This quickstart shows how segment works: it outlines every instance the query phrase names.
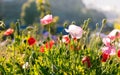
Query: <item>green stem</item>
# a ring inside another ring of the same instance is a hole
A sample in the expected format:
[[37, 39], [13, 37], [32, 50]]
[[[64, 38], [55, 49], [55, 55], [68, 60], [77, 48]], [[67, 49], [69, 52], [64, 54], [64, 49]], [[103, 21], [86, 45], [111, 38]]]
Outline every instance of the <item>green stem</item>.
[[[14, 45], [14, 54], [13, 59], [14, 57], [13, 62], [14, 60], [14, 66], [15, 66], [15, 44]], [[14, 67], [13, 70], [14, 71], [13, 74], [15, 74], [15, 67]]]
[[49, 39], [51, 39], [51, 27], [50, 29], [51, 25], [50, 24], [48, 29], [49, 33]]
[[106, 24], [106, 19], [103, 19], [101, 28], [99, 34], [100, 37], [100, 33], [102, 32], [102, 30]]
[[16, 25], [17, 35], [20, 35], [20, 22], [18, 21], [17, 20]]

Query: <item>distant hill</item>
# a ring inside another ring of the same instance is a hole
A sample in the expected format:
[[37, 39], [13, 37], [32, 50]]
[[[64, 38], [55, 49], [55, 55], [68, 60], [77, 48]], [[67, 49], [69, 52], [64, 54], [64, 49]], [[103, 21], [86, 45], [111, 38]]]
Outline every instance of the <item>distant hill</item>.
[[59, 23], [62, 23], [67, 20], [70, 21], [76, 21], [78, 25], [79, 24], [83, 23], [84, 22], [82, 21], [88, 18], [92, 18], [92, 21], [90, 26], [91, 28], [95, 28], [95, 24], [97, 23], [101, 23], [102, 19], [105, 18], [105, 15], [102, 13], [98, 11], [91, 9], [87, 9], [83, 3], [82, 0], [49, 0], [51, 5], [51, 8], [53, 15], [56, 15], [60, 17], [60, 19]]
[[26, 0], [10, 0], [12, 1], [8, 0], [0, 0], [0, 19], [4, 19], [6, 21], [7, 19], [7, 25], [8, 23], [8, 22], [13, 21], [20, 18], [21, 8], [24, 2], [28, 1]]
[[[92, 18], [93, 19], [90, 26], [91, 28], [95, 28], [95, 23], [101, 23], [102, 19], [105, 18], [104, 14], [95, 10], [91, 9], [87, 9], [83, 3], [82, 0], [49, 0], [49, 1], [51, 5], [52, 14], [55, 16], [59, 16], [60, 18], [59, 24], [61, 24], [65, 21], [68, 20], [69, 22], [74, 21], [76, 21], [79, 26], [82, 22], [83, 23], [84, 20], [88, 18]], [[4, 0], [0, 0], [0, 18], [2, 18], [9, 21], [7, 21], [8, 23], [17, 19], [20, 18], [21, 8], [24, 3], [25, 2], [28, 0], [13, 0], [10, 2], [11, 1], [5, 2], [1, 2]]]
[[74, 19], [79, 19], [80, 18], [82, 9], [85, 9], [85, 5], [83, 4], [81, 0], [50, 0], [51, 7], [52, 13], [55, 15], [57, 15], [61, 18], [59, 19], [63, 19], [59, 21], [62, 22], [64, 21], [62, 20], [68, 20], [72, 21]]

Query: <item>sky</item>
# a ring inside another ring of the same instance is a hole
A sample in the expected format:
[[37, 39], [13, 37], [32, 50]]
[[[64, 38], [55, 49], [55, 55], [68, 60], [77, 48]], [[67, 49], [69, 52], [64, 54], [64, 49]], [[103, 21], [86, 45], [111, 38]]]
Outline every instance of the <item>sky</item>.
[[109, 11], [113, 10], [118, 13], [120, 13], [120, 0], [83, 0], [83, 1], [87, 7], [94, 8], [101, 10]]
[[112, 17], [120, 17], [120, 0], [83, 0], [83, 1], [87, 8], [92, 8], [100, 11], [109, 12], [109, 15], [107, 12], [106, 15], [111, 18]]

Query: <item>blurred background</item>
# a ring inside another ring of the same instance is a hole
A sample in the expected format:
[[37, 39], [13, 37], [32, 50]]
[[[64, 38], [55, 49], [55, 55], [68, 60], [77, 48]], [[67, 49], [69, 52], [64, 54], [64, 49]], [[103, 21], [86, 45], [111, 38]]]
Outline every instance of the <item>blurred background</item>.
[[107, 19], [107, 25], [105, 30], [111, 30], [115, 27], [116, 27], [120, 25], [120, 8], [119, 10], [120, 4], [119, 6], [120, 0], [0, 0], [0, 20], [3, 20], [8, 27], [18, 19], [20, 19], [21, 23], [23, 26], [27, 26], [31, 25], [35, 23], [40, 23], [40, 17], [41, 19], [44, 15], [52, 13], [51, 14], [58, 20], [57, 22], [57, 26], [62, 26], [64, 22], [71, 23], [73, 21], [75, 21], [77, 25], [79, 25], [83, 24], [84, 20], [85, 20], [89, 18], [93, 19], [92, 20], [90, 23], [89, 27], [92, 29], [95, 29], [97, 23], [98, 23], [100, 27], [103, 18]]

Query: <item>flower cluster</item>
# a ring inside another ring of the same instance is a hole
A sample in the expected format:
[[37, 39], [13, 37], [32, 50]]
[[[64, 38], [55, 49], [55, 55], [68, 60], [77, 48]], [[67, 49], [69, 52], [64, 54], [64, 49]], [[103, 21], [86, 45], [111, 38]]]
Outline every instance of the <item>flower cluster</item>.
[[109, 59], [110, 56], [116, 55], [117, 49], [118, 51], [118, 58], [120, 55], [119, 54], [119, 50], [118, 49], [120, 48], [118, 44], [119, 44], [120, 32], [120, 30], [116, 29], [115, 29], [112, 31], [104, 38], [102, 40], [105, 46], [102, 48], [102, 61], [104, 62], [108, 61], [106, 60]]
[[[87, 75], [94, 75], [98, 74], [103, 75], [110, 75], [112, 74], [119, 75], [120, 65], [120, 38], [120, 30], [116, 29], [112, 31], [107, 35], [101, 34], [101, 29], [95, 36], [91, 36], [91, 34], [87, 24], [89, 23], [89, 20], [86, 20], [84, 24], [80, 26], [74, 24], [70, 24], [69, 26], [64, 29], [67, 33], [68, 34], [62, 35], [54, 35], [54, 37], [51, 31], [50, 33], [50, 28], [52, 28], [55, 22], [53, 22], [53, 16], [51, 15], [47, 15], [40, 20], [41, 25], [45, 26], [45, 27], [49, 26], [49, 31], [45, 32], [46, 33], [40, 34], [36, 33], [37, 29], [36, 31], [34, 27], [32, 31], [27, 31], [21, 30], [22, 34], [18, 35], [15, 34], [14, 33], [15, 29], [10, 28], [4, 32], [4, 36], [6, 37], [13, 36], [13, 33], [15, 38], [11, 39], [7, 38], [7, 40], [1, 43], [1, 48], [4, 47], [8, 50], [3, 49], [4, 53], [5, 53], [9, 54], [7, 56], [3, 55], [0, 60], [0, 64], [1, 69], [0, 74], [4, 75], [8, 75], [19, 74], [21, 75], [26, 74], [37, 75], [41, 74], [48, 75], [64, 75], [62, 74], [69, 75], [82, 75], [80, 74]], [[29, 33], [28, 36], [26, 33]], [[9, 44], [4, 44], [4, 43], [8, 43]], [[25, 32], [25, 36], [23, 33]]]
[[50, 50], [53, 46], [55, 43], [55, 41], [53, 40], [50, 41], [41, 46], [40, 47], [40, 52], [44, 53], [46, 49], [47, 50]]

